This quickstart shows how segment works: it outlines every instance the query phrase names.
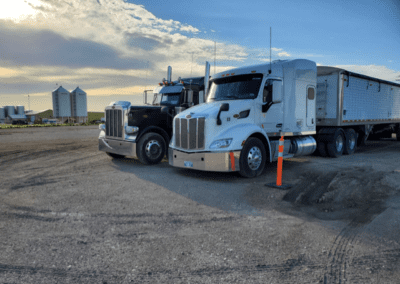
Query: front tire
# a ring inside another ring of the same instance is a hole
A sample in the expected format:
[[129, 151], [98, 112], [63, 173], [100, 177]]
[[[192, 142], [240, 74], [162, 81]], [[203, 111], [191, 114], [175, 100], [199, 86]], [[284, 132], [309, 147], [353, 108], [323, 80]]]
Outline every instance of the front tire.
[[344, 149], [343, 154], [350, 155], [354, 154], [355, 151], [357, 146], [357, 134], [354, 129], [349, 128], [351, 129], [345, 129], [345, 138], [346, 140]]
[[122, 159], [126, 157], [123, 155], [121, 155], [113, 153], [106, 152], [106, 154], [114, 159]]
[[137, 155], [141, 163], [148, 165], [153, 164], [157, 164], [161, 162], [165, 155], [166, 151], [166, 143], [164, 139], [160, 134], [154, 133], [146, 133], [140, 139], [137, 145]]
[[400, 125], [398, 125], [396, 132], [396, 137], [397, 141], [400, 141]]
[[343, 153], [345, 146], [345, 136], [343, 131], [341, 128], [337, 128], [339, 129], [336, 129], [332, 136], [330, 138], [330, 142], [327, 143], [327, 149], [329, 156], [333, 158], [337, 158], [341, 156]]
[[260, 175], [263, 171], [265, 166], [266, 160], [266, 151], [263, 143], [259, 139], [251, 137], [247, 140], [241, 152], [239, 161], [240, 169], [239, 173], [244, 177], [249, 178], [255, 177]]

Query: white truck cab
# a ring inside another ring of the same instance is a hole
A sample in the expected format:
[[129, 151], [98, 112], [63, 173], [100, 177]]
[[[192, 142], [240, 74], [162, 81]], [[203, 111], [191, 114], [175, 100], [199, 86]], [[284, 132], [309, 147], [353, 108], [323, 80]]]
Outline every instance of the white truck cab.
[[233, 69], [217, 74], [210, 79], [210, 85], [206, 103], [191, 108], [175, 116], [173, 124], [173, 135], [170, 142], [168, 155], [170, 165], [175, 167], [188, 168], [206, 171], [218, 171], [222, 172], [239, 171], [244, 177], [252, 177], [260, 175], [264, 168], [266, 161], [272, 162], [278, 159], [278, 138], [285, 135], [284, 157], [291, 157], [299, 155], [308, 155], [314, 152], [316, 148], [316, 140], [311, 136], [316, 134], [315, 104], [317, 67], [315, 62], [302, 59], [296, 60], [275, 61], [271, 64], [265, 64]]

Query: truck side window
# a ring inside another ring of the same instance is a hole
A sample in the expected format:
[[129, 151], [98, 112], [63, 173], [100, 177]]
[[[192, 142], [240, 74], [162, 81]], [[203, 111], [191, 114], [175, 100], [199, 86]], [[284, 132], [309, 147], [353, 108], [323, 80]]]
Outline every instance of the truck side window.
[[263, 103], [273, 102], [272, 101], [272, 80], [267, 80], [267, 81], [264, 87], [263, 92]]

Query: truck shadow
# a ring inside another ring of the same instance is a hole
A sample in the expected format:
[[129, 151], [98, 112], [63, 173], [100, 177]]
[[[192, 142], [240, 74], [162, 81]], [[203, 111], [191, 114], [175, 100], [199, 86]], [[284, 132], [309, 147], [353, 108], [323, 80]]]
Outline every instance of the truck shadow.
[[[268, 182], [273, 182], [276, 178], [276, 162], [271, 164], [267, 164], [263, 172], [259, 177], [248, 179], [241, 176], [236, 172], [227, 173], [219, 172], [207, 172], [195, 170], [176, 168], [171, 167], [165, 158], [160, 164], [148, 166], [141, 164], [137, 159], [113, 159], [112, 164], [114, 168], [120, 171], [136, 175], [138, 178], [149, 181], [165, 188], [170, 191], [186, 197], [198, 203], [217, 208], [225, 211], [239, 214], [258, 215], [264, 215], [263, 210], [260, 210], [254, 206], [245, 198], [249, 185], [263, 185]], [[285, 165], [287, 170], [291, 170], [306, 162], [291, 161]]]

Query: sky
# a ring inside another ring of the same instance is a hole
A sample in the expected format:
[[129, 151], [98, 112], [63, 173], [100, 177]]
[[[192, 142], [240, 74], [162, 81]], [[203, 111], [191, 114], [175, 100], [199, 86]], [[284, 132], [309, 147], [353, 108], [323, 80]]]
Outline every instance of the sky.
[[[337, 0], [333, 1], [309, 0], [300, 1], [292, 0], [269, 1], [265, 0], [240, 1], [236, 0], [225, 1], [135, 0], [0, 0], [0, 105], [21, 105], [36, 111], [52, 108], [51, 92], [61, 85], [71, 92], [78, 86], [88, 94], [88, 111], [102, 111], [112, 101], [125, 100], [135, 104], [142, 104], [143, 89], [152, 89], [167, 76], [167, 67], [172, 66], [172, 78], [204, 75], [206, 61], [211, 62], [211, 75], [232, 68], [268, 62], [271, 51], [273, 60], [302, 58], [314, 61], [319, 65], [333, 66], [390, 81], [400, 82], [400, 0]], [[270, 49], [270, 26], [272, 30], [272, 44]]]

